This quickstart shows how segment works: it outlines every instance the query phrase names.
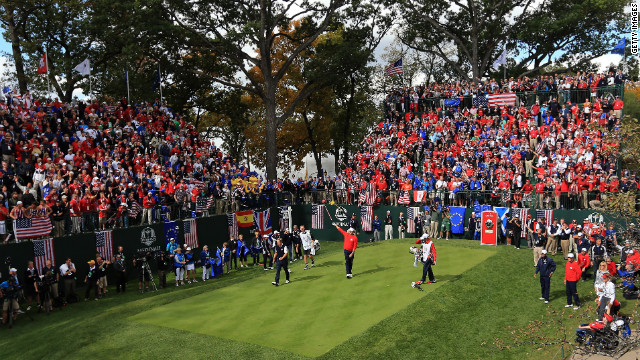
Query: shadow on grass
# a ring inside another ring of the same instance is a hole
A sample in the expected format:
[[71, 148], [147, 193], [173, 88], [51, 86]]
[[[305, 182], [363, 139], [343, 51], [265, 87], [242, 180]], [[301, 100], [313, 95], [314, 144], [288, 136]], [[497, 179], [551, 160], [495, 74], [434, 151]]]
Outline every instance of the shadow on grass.
[[382, 267], [378, 266], [378, 267], [374, 269], [370, 269], [362, 272], [358, 272], [355, 274], [359, 275], [363, 275], [368, 274], [375, 273], [383, 271], [390, 269], [390, 267]]
[[326, 261], [328, 262], [323, 262], [319, 264], [316, 265], [316, 267], [326, 267], [340, 265], [345, 263], [342, 261]]
[[322, 276], [318, 275], [310, 275], [312, 276], [307, 276], [300, 278], [293, 278], [290, 280], [294, 281], [299, 282], [316, 280], [322, 278]]

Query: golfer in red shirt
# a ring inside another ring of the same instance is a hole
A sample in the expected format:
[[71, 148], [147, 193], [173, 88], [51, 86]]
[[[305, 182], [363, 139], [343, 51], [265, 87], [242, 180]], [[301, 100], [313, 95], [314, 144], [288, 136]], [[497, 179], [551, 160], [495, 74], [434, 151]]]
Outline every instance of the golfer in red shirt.
[[349, 228], [346, 232], [337, 225], [335, 225], [337, 229], [341, 232], [344, 237], [344, 250], [346, 273], [346, 277], [349, 279], [353, 277], [352, 271], [353, 261], [355, 253], [357, 246], [358, 240], [355, 234], [355, 229]]

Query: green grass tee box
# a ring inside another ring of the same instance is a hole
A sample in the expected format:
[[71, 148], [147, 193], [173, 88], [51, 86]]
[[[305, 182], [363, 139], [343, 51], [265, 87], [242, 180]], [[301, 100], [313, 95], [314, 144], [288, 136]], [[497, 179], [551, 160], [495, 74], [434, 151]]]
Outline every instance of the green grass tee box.
[[[413, 255], [409, 254], [410, 241], [386, 241], [357, 249], [354, 264], [354, 279], [346, 279], [343, 252], [325, 257], [321, 252], [316, 258], [316, 267], [303, 271], [300, 260], [292, 265], [291, 284], [284, 284], [284, 271], [281, 275], [280, 287], [273, 287], [274, 271], [267, 272], [253, 279], [151, 309], [131, 317], [135, 322], [162, 326], [275, 348], [306, 356], [318, 356], [410, 305], [433, 290], [486, 259], [496, 251], [492, 248], [464, 248], [448, 246], [443, 242], [437, 243], [438, 261], [434, 271], [438, 283], [422, 285], [426, 292], [420, 292], [410, 287], [410, 282], [420, 280], [423, 266], [413, 267]], [[434, 297], [433, 302], [440, 301]]]

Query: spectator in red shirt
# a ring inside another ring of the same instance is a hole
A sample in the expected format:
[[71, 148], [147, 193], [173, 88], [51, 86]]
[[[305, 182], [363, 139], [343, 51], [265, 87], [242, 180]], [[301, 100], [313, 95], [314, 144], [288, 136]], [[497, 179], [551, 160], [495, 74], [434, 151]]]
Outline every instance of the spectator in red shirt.
[[152, 212], [156, 202], [152, 195], [152, 192], [148, 192], [146, 197], [143, 200], [143, 211], [142, 215], [141, 224], [142, 226], [145, 222], [145, 219], [148, 219], [148, 224], [152, 224], [153, 219], [152, 218]]

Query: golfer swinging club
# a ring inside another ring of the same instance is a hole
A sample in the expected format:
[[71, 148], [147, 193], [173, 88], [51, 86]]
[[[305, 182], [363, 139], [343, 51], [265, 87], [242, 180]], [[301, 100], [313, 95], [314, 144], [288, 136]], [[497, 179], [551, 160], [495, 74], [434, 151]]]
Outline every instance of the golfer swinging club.
[[344, 237], [344, 253], [345, 257], [346, 277], [349, 279], [353, 277], [352, 271], [353, 261], [355, 255], [355, 251], [357, 247], [358, 240], [355, 234], [356, 233], [355, 229], [349, 228], [346, 232], [337, 225], [334, 226], [341, 232]]

